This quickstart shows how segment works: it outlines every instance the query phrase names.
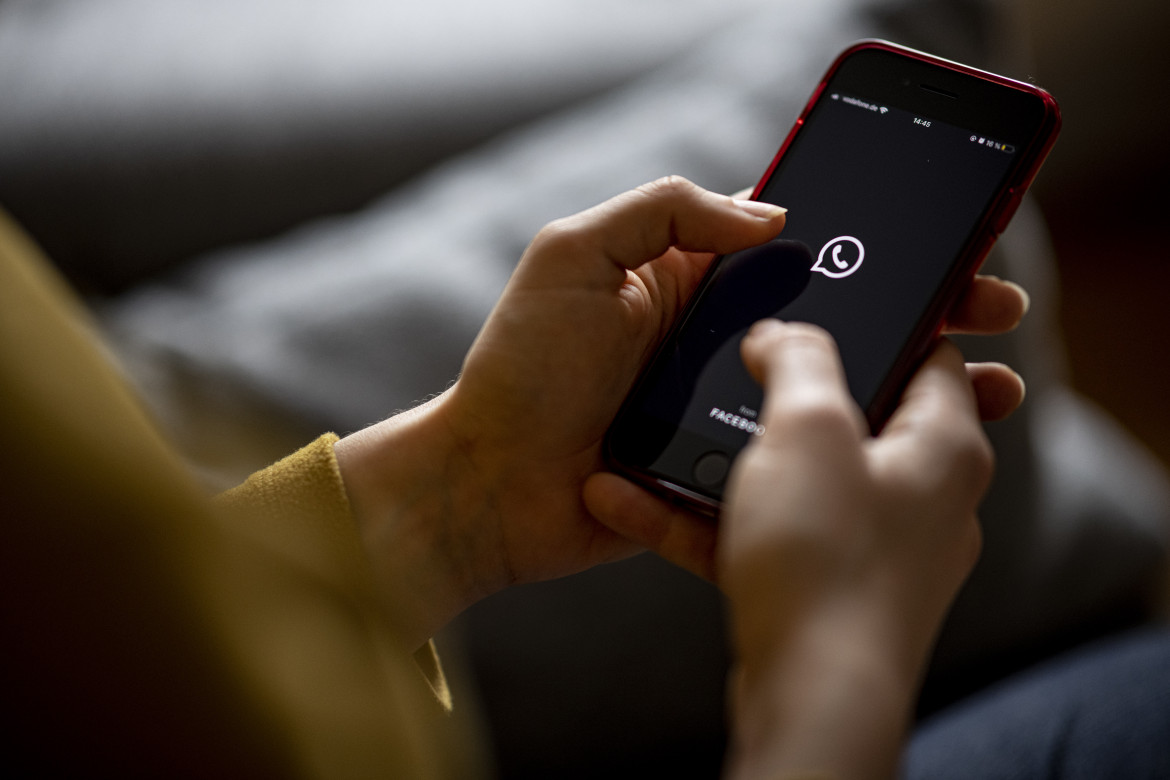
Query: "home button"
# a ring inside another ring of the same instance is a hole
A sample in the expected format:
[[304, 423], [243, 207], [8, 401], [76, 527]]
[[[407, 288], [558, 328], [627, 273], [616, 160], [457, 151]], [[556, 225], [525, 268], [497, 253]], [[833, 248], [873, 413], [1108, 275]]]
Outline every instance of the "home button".
[[695, 462], [693, 468], [693, 476], [696, 482], [705, 487], [715, 487], [720, 485], [726, 477], [730, 467], [731, 459], [726, 453], [719, 451], [713, 451], [700, 456]]

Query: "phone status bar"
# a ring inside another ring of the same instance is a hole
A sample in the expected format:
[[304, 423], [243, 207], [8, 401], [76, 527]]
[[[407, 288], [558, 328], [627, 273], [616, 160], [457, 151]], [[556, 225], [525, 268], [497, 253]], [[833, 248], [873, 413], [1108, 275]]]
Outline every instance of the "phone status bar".
[[[860, 109], [884, 116], [891, 113], [895, 113], [901, 118], [909, 118], [917, 125], [929, 128], [933, 125], [943, 126], [943, 123], [913, 115], [908, 112], [898, 112], [886, 106], [871, 102], [849, 95], [838, 92], [829, 94], [830, 99]], [[969, 142], [997, 151], [1012, 154], [1017, 150], [1013, 145], [976, 134], [970, 134], [968, 130], [966, 134]], [[962, 129], [952, 125], [952, 129], [958, 133], [963, 133]]]
[[877, 112], [883, 115], [889, 112], [888, 107], [875, 104], [864, 101], [858, 98], [833, 92], [830, 96], [832, 100], [838, 100], [852, 106], [874, 112]]
[[1016, 151], [1013, 145], [999, 142], [983, 136], [972, 134], [969, 138], [970, 142], [1010, 154]]

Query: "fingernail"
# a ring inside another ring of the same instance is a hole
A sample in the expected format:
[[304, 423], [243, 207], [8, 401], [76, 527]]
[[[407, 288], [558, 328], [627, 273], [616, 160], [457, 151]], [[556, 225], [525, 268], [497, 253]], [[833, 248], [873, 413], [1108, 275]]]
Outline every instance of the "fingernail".
[[1023, 313], [1026, 314], [1030, 307], [1030, 297], [1027, 291], [1020, 285], [1014, 282], [1005, 280], [1005, 283], [1016, 290], [1022, 297], [1024, 306]]
[[750, 329], [747, 335], [752, 338], [758, 338], [773, 332], [784, 327], [783, 321], [775, 318], [766, 318], [756, 322]]
[[755, 217], [770, 221], [786, 213], [787, 209], [773, 204], [760, 201], [746, 200], [735, 199], [733, 202], [741, 209], [747, 213]]

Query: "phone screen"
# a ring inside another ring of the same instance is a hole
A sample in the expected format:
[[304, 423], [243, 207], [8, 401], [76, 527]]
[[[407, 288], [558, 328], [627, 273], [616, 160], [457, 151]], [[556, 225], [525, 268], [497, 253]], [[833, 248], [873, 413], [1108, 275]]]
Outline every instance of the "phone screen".
[[908, 90], [906, 104], [898, 104], [898, 90], [869, 95], [845, 79], [830, 80], [757, 198], [789, 208], [782, 237], [768, 244], [720, 258], [677, 330], [656, 358], [611, 433], [610, 450], [618, 461], [638, 463], [644, 471], [718, 499], [731, 460], [761, 428], [758, 422], [763, 392], [741, 363], [739, 344], [751, 325], [765, 316], [813, 323], [828, 329], [838, 344], [852, 396], [878, 425], [892, 370], [984, 220], [1028, 139], [987, 136], [987, 128], [965, 127], [924, 110], [916, 94]]

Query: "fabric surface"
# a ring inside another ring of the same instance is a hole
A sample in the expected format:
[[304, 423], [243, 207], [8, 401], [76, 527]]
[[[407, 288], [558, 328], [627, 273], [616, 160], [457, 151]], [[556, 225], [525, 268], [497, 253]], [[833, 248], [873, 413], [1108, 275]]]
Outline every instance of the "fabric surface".
[[[373, 588], [368, 576], [370, 564], [356, 532], [349, 502], [333, 448], [338, 438], [335, 434], [324, 434], [315, 441], [271, 466], [253, 474], [243, 483], [217, 496], [215, 501], [223, 511], [240, 518], [249, 533], [255, 533], [262, 542], [279, 549], [306, 569], [323, 578], [340, 578], [342, 586], [358, 590]], [[414, 659], [430, 686], [439, 705], [449, 713], [455, 704], [433, 642], [429, 642], [414, 654]]]
[[[64, 286], [42, 265], [33, 246], [0, 214], [0, 504], [4, 507], [0, 546], [0, 618], [6, 637], [0, 657], [6, 768], [20, 776], [315, 777], [384, 776], [439, 777], [457, 773], [460, 751], [440, 742], [447, 716], [381, 616], [355, 537], [328, 436], [239, 489], [217, 510], [140, 409]], [[440, 700], [446, 689], [429, 650], [421, 654]]]
[[1170, 640], [1170, 636], [1164, 628], [1102, 642], [1005, 682], [923, 724], [911, 740], [902, 777], [935, 780], [1026, 780], [1048, 778], [1067, 780], [1126, 780], [1170, 777]]
[[613, 87], [658, 66], [727, 21], [761, 6], [765, 0], [508, 0], [425, 3], [377, 0], [245, 0], [225, 4], [185, 0], [106, 0], [46, 3], [41, 0], [4, 0], [0, 9], [0, 198], [39, 239], [57, 263], [88, 289], [121, 291], [158, 271], [216, 247], [272, 236], [314, 216], [358, 209], [387, 188], [516, 125]]

